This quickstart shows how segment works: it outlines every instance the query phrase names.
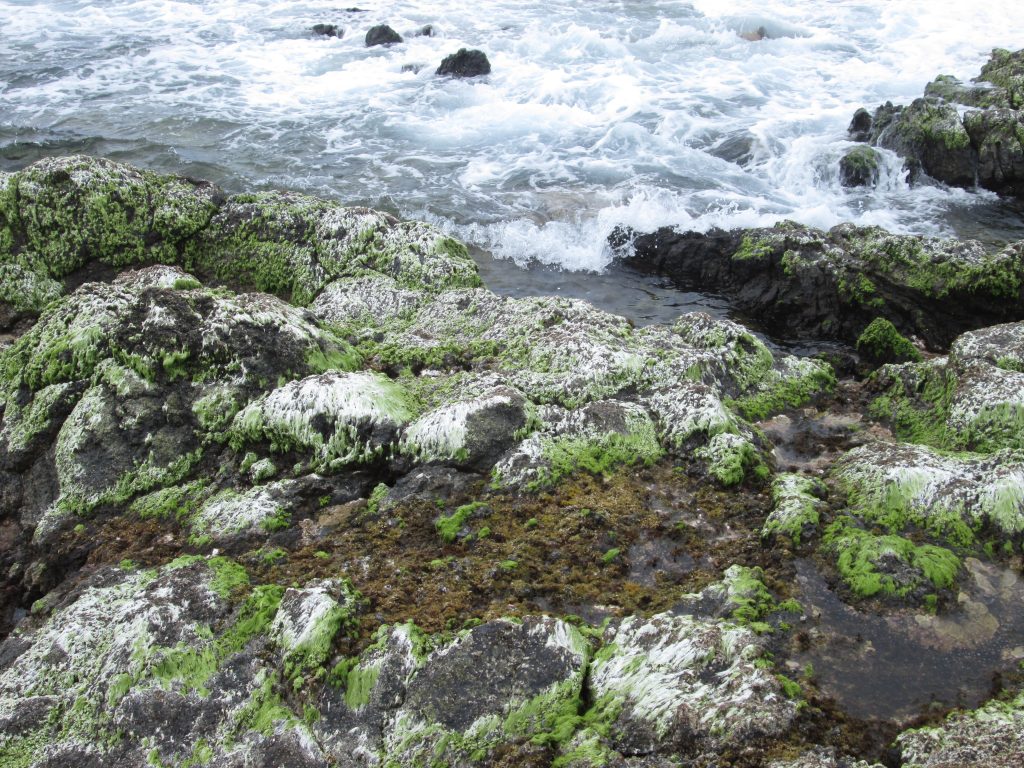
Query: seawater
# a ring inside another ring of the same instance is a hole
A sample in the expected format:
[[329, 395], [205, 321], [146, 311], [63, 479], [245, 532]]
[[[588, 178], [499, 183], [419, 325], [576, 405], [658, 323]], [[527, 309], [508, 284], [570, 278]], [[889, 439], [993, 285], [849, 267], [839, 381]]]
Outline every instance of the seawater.
[[[856, 107], [909, 102], [940, 72], [968, 79], [976, 74], [994, 46], [1018, 47], [1024, 8], [1017, 0], [994, 0], [972, 7], [946, 0], [831, 2], [798, 0], [529, 2], [525, 0], [373, 1], [294, 2], [279, 0], [0, 0], [0, 167], [11, 171], [45, 155], [87, 151], [163, 171], [210, 178], [232, 191], [259, 188], [292, 189], [433, 221], [474, 246], [488, 274], [513, 293], [566, 287], [579, 296], [615, 290], [565, 273], [606, 273], [613, 261], [605, 240], [615, 226], [704, 228], [767, 225], [785, 217], [824, 228], [846, 220], [915, 234], [979, 236], [993, 246], [1024, 237], [1019, 209], [987, 193], [907, 184], [898, 159], [887, 154], [882, 181], [875, 190], [846, 190], [837, 181], [837, 161], [849, 145], [845, 130]], [[463, 47], [483, 49], [494, 68], [486, 78], [461, 81], [434, 76], [442, 57]], [[363, 40], [368, 27], [387, 22], [406, 38], [402, 44], [367, 49]], [[341, 38], [315, 37], [309, 30], [316, 23], [334, 23], [345, 32]], [[762, 26], [769, 38], [752, 42], [740, 36]], [[650, 298], [658, 287], [634, 281], [631, 288]], [[429, 23], [435, 35], [418, 34]]]

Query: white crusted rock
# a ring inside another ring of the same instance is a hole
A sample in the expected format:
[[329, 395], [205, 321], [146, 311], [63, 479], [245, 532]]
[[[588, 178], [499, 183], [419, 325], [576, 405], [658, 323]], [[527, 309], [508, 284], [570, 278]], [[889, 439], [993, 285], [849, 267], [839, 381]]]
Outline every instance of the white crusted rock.
[[231, 440], [237, 444], [266, 441], [277, 451], [299, 450], [309, 455], [312, 466], [335, 469], [391, 452], [397, 431], [411, 420], [413, 411], [410, 401], [401, 386], [380, 375], [369, 373], [327, 373], [288, 383], [249, 405], [237, 415], [231, 428]]
[[779, 680], [759, 662], [766, 654], [761, 640], [751, 630], [726, 622], [660, 614], [647, 619], [632, 616], [606, 632], [606, 652], [599, 653], [592, 666], [590, 682], [592, 700], [601, 701], [606, 712], [614, 713], [608, 737], [613, 748], [626, 754], [675, 753], [681, 750], [715, 751], [749, 745], [760, 739], [779, 736], [789, 730], [798, 709], [784, 694]]

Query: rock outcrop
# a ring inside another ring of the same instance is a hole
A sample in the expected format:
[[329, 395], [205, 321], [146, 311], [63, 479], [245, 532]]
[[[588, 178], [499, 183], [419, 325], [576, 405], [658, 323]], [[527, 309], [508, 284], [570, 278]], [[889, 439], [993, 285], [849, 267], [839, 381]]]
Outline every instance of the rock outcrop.
[[[700, 274], [783, 328], [853, 340], [876, 371], [865, 383], [839, 382], [826, 362], [779, 352], [742, 325], [698, 312], [642, 329], [579, 300], [501, 297], [484, 288], [464, 246], [427, 225], [285, 192], [228, 196], [210, 185], [89, 158], [50, 159], [0, 178], [0, 320], [11, 335], [0, 345], [0, 764], [14, 768], [96, 765], [350, 766], [700, 766], [869, 768], [884, 746], [860, 732], [803, 655], [836, 634], [803, 575], [811, 568], [830, 584], [827, 609], [857, 614], [863, 600], [890, 621], [959, 632], [972, 615], [988, 619], [969, 639], [979, 658], [1016, 659], [999, 626], [983, 599], [1014, 599], [1024, 538], [1023, 322], [985, 323], [1016, 318], [1022, 296], [1019, 248], [987, 255], [976, 244], [889, 236], [880, 230], [839, 227], [827, 233], [787, 224], [761, 231], [639, 237], [636, 254], [685, 281]], [[907, 765], [1011, 765], [1022, 741], [1020, 696], [1008, 690], [1001, 698], [915, 730], [885, 720], [880, 731]], [[776, 473], [773, 417], [815, 421], [837, 385], [836, 408], [865, 407], [863, 435], [842, 437], [815, 474]], [[950, 352], [926, 356], [900, 330]]]
[[462, 48], [455, 53], [447, 56], [443, 59], [435, 74], [442, 76], [449, 76], [457, 78], [469, 78], [491, 74], [491, 65], [485, 53], [481, 51]]
[[936, 180], [955, 186], [971, 188], [976, 185], [999, 193], [1019, 197], [1024, 195], [1024, 114], [1020, 111], [1024, 104], [1021, 85], [1024, 68], [1024, 51], [1012, 52], [996, 48], [973, 84], [965, 84], [950, 76], [942, 75], [926, 86], [925, 95], [905, 107], [895, 107], [890, 103], [879, 107], [871, 118], [864, 109], [859, 109], [849, 130], [854, 141], [867, 141], [903, 156], [913, 179], [920, 170]]
[[666, 228], [648, 234], [617, 233], [614, 243], [624, 250], [623, 263], [638, 271], [668, 276], [682, 290], [712, 291], [726, 295], [738, 310], [754, 317], [781, 337], [832, 338], [854, 343], [877, 317], [890, 321], [900, 333], [920, 338], [931, 349], [944, 349], [963, 331], [1024, 317], [1024, 257], [1020, 243], [990, 254], [977, 242], [890, 234], [879, 228], [841, 225], [825, 231], [783, 221], [771, 228], [727, 231], [681, 232]]

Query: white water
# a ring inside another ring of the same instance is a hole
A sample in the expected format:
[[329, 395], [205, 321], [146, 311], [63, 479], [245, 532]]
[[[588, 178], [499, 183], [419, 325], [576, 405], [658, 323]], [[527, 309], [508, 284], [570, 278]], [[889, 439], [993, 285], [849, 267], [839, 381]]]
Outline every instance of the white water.
[[[909, 103], [937, 73], [974, 77], [993, 46], [1019, 48], [1024, 9], [1018, 0], [994, 0], [972, 7], [946, 0], [831, 2], [813, 0], [527, 2], [523, 0], [359, 2], [362, 14], [343, 10], [355, 1], [219, 0], [0, 0], [0, 167], [17, 168], [43, 155], [86, 150], [162, 170], [212, 178], [230, 189], [285, 187], [431, 219], [500, 258], [597, 272], [609, 264], [605, 237], [619, 223], [646, 230], [662, 225], [699, 229], [767, 224], [786, 217], [821, 227], [847, 220], [927, 235], [1019, 226], [992, 195], [933, 187], [908, 188], [893, 156], [877, 191], [847, 191], [838, 184], [836, 168], [853, 110], [882, 102]], [[438, 78], [433, 73], [443, 56], [462, 47], [481, 48], [493, 63], [492, 75], [469, 82]], [[364, 48], [363, 38], [370, 25], [386, 21], [407, 39], [391, 48]], [[313, 37], [307, 30], [317, 22], [336, 23], [346, 31], [342, 39]], [[750, 43], [738, 34], [764, 25], [771, 39]], [[413, 36], [424, 24], [433, 24], [437, 37]]]

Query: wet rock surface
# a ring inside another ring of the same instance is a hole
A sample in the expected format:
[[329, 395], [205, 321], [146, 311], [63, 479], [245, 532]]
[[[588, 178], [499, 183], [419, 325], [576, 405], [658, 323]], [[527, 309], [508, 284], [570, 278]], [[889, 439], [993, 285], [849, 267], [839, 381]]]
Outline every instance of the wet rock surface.
[[436, 75], [460, 78], [471, 78], [491, 74], [491, 64], [484, 52], [477, 50], [472, 50], [463, 48], [456, 52], [445, 57], [436, 71]]
[[1020, 411], [1024, 358], [1018, 249], [988, 255], [975, 244], [892, 236], [877, 229], [796, 227], [636, 239], [637, 256], [685, 280], [705, 279], [777, 328], [847, 340], [841, 380], [825, 360], [786, 354], [738, 323], [692, 312], [667, 325], [639, 328], [579, 300], [500, 297], [484, 288], [463, 246], [429, 226], [285, 192], [229, 196], [202, 182], [159, 176], [103, 160], [77, 157], [45, 161], [0, 179], [0, 262], [7, 333], [0, 360], [0, 765], [171, 765], [807, 766], [1014, 765], [1022, 743], [1020, 581], [1024, 540], [1024, 465]]
[[621, 233], [617, 238], [626, 265], [641, 272], [668, 276], [679, 289], [717, 291], [729, 297], [738, 310], [754, 317], [773, 333], [790, 337], [840, 339], [853, 344], [876, 318], [885, 318], [902, 334], [919, 338], [932, 349], [944, 349], [963, 331], [1024, 317], [1024, 264], [1019, 243], [990, 254], [977, 242], [892, 235], [878, 228], [842, 224], [826, 232], [786, 221], [769, 228], [730, 231], [680, 232], [666, 228], [647, 234]]
[[1021, 109], [1024, 104], [1021, 88], [1021, 75], [1024, 52], [995, 49], [973, 84], [965, 84], [951, 76], [941, 75], [926, 86], [924, 96], [905, 107], [885, 103], [871, 115], [862, 108], [857, 111], [849, 129], [853, 141], [868, 141], [877, 146], [894, 151], [905, 159], [913, 182], [920, 171], [941, 182], [954, 186], [971, 188], [976, 185], [1002, 194], [1020, 197], [1024, 192], [1024, 150]]

